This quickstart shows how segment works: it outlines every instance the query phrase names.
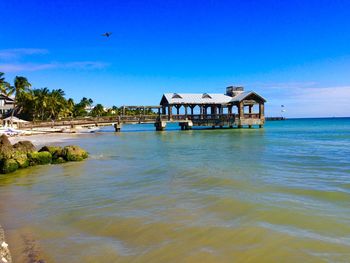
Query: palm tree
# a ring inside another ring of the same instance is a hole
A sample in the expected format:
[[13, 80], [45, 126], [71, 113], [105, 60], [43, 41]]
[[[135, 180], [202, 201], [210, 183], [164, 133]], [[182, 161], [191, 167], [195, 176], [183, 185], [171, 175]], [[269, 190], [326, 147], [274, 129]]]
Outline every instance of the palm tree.
[[10, 86], [10, 84], [9, 83], [5, 81], [4, 75], [6, 75], [2, 72], [0, 72], [0, 92], [5, 93], [3, 94], [7, 94], [7, 90]]
[[98, 104], [92, 109], [91, 114], [94, 117], [99, 117], [105, 113], [105, 112], [104, 108], [102, 104]]
[[65, 94], [63, 90], [61, 89], [55, 89], [53, 90], [52, 90], [49, 96], [49, 102], [48, 107], [50, 115], [51, 118], [56, 119], [58, 118], [64, 107], [66, 101], [64, 97]]
[[82, 116], [88, 115], [87, 114], [87, 108], [91, 107], [93, 102], [93, 100], [92, 99], [88, 99], [85, 97], [83, 97], [79, 103], [75, 104], [74, 111], [74, 113], [75, 117]]
[[44, 120], [48, 105], [48, 99], [50, 91], [46, 86], [45, 88], [37, 89], [34, 90], [35, 100], [35, 108], [34, 110], [37, 116]]
[[75, 104], [73, 99], [71, 98], [69, 98], [66, 103], [66, 110], [67, 116], [64, 117], [70, 116], [68, 117], [72, 117], [74, 110], [74, 108]]
[[13, 124], [13, 118], [16, 107], [17, 98], [23, 93], [28, 90], [31, 86], [31, 85], [27, 79], [27, 78], [19, 76], [16, 76], [14, 80], [14, 86], [9, 86], [7, 89], [7, 95], [10, 96], [14, 94], [15, 96], [14, 101], [14, 105], [13, 109], [11, 113], [11, 127]]

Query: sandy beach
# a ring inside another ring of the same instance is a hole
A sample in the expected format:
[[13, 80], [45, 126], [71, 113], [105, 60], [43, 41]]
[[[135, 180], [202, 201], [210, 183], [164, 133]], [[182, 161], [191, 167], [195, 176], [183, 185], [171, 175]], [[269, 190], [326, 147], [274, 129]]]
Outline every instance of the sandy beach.
[[57, 143], [61, 143], [68, 140], [76, 139], [83, 136], [89, 136], [89, 134], [87, 133], [49, 133], [47, 134], [38, 134], [21, 136], [9, 137], [10, 142], [13, 144], [18, 142], [19, 141], [30, 141], [37, 147], [38, 147], [49, 144], [49, 145]]

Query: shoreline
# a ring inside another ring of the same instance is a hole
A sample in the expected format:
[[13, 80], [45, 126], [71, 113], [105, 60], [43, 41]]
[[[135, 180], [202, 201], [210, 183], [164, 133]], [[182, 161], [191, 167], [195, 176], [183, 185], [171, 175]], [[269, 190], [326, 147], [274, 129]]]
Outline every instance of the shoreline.
[[78, 138], [82, 136], [91, 135], [87, 133], [46, 133], [44, 134], [20, 135], [19, 136], [9, 137], [8, 138], [12, 144], [14, 144], [20, 141], [30, 141], [36, 146], [34, 147], [39, 147], [43, 146], [47, 144], [60, 143], [65, 142], [65, 141]]
[[[67, 141], [76, 139], [80, 137], [89, 135], [91, 134], [85, 133], [40, 133], [42, 134], [18, 135], [20, 136], [8, 137], [8, 138], [12, 144], [16, 143], [20, 141], [31, 141], [37, 149], [46, 145], [50, 145], [58, 143], [59, 144], [63, 143]], [[8, 243], [5, 240], [5, 231], [0, 222], [0, 263], [12, 263], [12, 259]]]

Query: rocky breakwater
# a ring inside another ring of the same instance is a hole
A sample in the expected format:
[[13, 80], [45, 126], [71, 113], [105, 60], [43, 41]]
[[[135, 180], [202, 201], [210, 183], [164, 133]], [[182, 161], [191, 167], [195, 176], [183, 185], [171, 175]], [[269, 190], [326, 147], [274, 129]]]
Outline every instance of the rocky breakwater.
[[63, 147], [55, 146], [44, 146], [38, 151], [34, 145], [29, 141], [20, 141], [13, 145], [11, 143], [5, 134], [0, 137], [0, 173], [5, 174], [13, 172], [19, 169], [37, 165], [54, 164], [58, 164], [73, 161], [82, 161], [88, 157], [88, 153], [84, 150], [78, 146], [67, 146]]

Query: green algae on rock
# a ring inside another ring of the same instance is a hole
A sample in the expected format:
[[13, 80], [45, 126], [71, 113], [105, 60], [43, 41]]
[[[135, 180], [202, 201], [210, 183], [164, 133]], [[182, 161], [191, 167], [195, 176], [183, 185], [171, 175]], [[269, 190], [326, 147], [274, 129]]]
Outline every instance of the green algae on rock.
[[54, 160], [55, 159], [61, 157], [63, 157], [63, 148], [59, 146], [46, 146], [42, 147], [39, 151], [40, 152], [50, 152]]
[[3, 174], [10, 173], [16, 171], [19, 167], [19, 165], [15, 159], [3, 159], [0, 164], [1, 166], [1, 173], [5, 173]]
[[14, 150], [17, 151], [24, 153], [28, 153], [35, 152], [36, 150], [35, 146], [29, 141], [19, 141], [13, 145]]
[[50, 152], [31, 152], [33, 153], [28, 153], [28, 156], [29, 162], [31, 166], [38, 165], [43, 165], [52, 163], [52, 156]]
[[0, 173], [4, 174], [13, 172], [21, 168], [25, 168], [29, 166], [43, 165], [48, 164], [59, 164], [64, 163], [68, 161], [82, 161], [88, 157], [88, 153], [84, 150], [78, 146], [73, 145], [64, 147], [64, 148], [57, 146], [46, 146], [42, 147], [38, 152], [34, 145], [29, 141], [21, 141], [13, 145], [12, 145], [5, 134], [0, 137]]
[[68, 161], [81, 161], [87, 158], [88, 157], [88, 153], [84, 150], [78, 146], [73, 145], [71, 146], [67, 146], [63, 148], [63, 152], [64, 158]]
[[29, 156], [25, 153], [19, 152], [15, 152], [12, 157], [18, 164], [19, 166], [19, 168], [25, 168], [29, 166], [30, 165], [28, 157]]

